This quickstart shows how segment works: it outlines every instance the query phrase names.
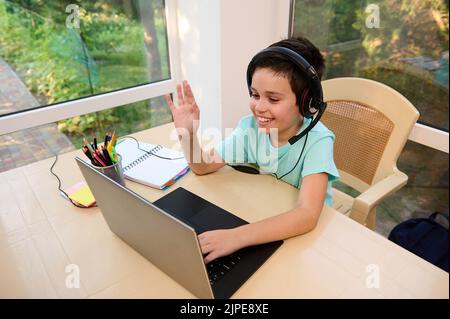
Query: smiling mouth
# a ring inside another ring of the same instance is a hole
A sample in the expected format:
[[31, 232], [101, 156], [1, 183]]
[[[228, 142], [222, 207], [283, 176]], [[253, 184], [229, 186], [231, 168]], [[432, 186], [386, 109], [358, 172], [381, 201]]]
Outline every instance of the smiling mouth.
[[273, 120], [272, 118], [268, 118], [262, 117], [257, 116], [256, 118], [257, 118], [258, 123], [263, 124], [263, 125], [268, 124]]

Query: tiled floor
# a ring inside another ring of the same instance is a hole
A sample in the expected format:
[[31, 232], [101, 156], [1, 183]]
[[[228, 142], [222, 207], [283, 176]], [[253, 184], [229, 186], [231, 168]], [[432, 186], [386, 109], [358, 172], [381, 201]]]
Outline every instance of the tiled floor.
[[[65, 135], [58, 131], [56, 124], [53, 123], [0, 136], [0, 172], [25, 165], [33, 162], [53, 156], [57, 153], [63, 153], [74, 149], [73, 145]], [[28, 90], [23, 82], [20, 78], [8, 64], [0, 58], [0, 114], [4, 114], [23, 110], [39, 106], [39, 104], [33, 96]]]

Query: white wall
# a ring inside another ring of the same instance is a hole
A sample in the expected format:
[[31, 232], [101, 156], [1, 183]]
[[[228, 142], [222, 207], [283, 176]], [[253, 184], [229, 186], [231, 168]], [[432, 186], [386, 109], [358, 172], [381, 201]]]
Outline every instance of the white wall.
[[287, 37], [289, 21], [289, 1], [271, 0], [227, 0], [221, 2], [221, 27], [222, 57], [221, 61], [222, 93], [222, 127], [234, 127], [241, 116], [249, 113], [248, 103], [249, 97], [246, 85], [246, 71], [248, 63], [255, 54], [272, 43]]
[[198, 104], [200, 108], [201, 123], [202, 127], [217, 127], [221, 120], [221, 64], [220, 14], [220, 1], [216, 0], [178, 0], [178, 18], [179, 40], [179, 48], [181, 64], [181, 72], [183, 79], [187, 79], [191, 85]]
[[246, 85], [245, 74], [248, 63], [254, 54], [274, 42], [287, 37], [289, 20], [289, 0], [178, 0], [178, 16], [179, 42], [182, 76], [190, 81], [201, 111], [201, 122], [202, 128], [220, 128], [223, 132], [225, 128], [235, 127], [239, 118], [249, 112], [248, 105], [249, 100]]

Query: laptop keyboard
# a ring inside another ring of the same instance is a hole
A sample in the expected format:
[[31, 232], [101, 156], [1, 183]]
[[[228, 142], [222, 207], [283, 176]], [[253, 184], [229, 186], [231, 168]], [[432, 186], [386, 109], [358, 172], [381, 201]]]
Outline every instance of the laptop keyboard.
[[230, 254], [232, 255], [225, 256], [214, 260], [206, 265], [206, 267], [210, 282], [211, 286], [212, 286], [219, 280], [237, 264], [242, 258], [237, 254]]

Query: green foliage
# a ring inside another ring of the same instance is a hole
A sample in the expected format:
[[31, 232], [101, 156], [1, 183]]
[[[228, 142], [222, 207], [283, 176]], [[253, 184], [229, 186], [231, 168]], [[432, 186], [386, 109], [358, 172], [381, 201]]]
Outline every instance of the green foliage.
[[[339, 76], [356, 75], [355, 70], [383, 61], [403, 57], [426, 56], [437, 60], [443, 51], [448, 50], [448, 1], [438, 0], [385, 0], [374, 3], [379, 6], [380, 20], [380, 28], [367, 28], [366, 21], [368, 14], [365, 10], [372, 2], [367, 0], [304, 0], [296, 2], [295, 34], [304, 35], [311, 39], [328, 57], [327, 64], [333, 68], [336, 63], [347, 63], [344, 67], [350, 74], [335, 73]], [[347, 42], [354, 40], [355, 44]], [[334, 76], [332, 71], [328, 76]]]
[[[352, 76], [369, 78], [391, 86], [409, 99], [421, 113], [420, 121], [448, 129], [448, 51], [449, 47], [448, 24], [448, 1], [440, 0], [386, 0], [374, 2], [367, 0], [297, 0], [294, 31], [295, 35], [304, 35], [320, 48], [325, 55], [327, 68], [325, 78]], [[368, 28], [365, 23], [369, 13], [365, 10], [369, 4], [379, 5], [380, 28]], [[419, 64], [422, 58], [438, 61], [440, 65], [438, 69], [426, 69]], [[404, 58], [412, 58], [416, 63], [407, 62]]]
[[[99, 112], [85, 115], [81, 117], [75, 117], [69, 120], [59, 123], [59, 128], [65, 131], [77, 149], [82, 147], [82, 140], [84, 136], [91, 136], [94, 134], [101, 135], [108, 131], [116, 131], [117, 136], [123, 136], [133, 132], [146, 129], [155, 126], [170, 122], [172, 121], [171, 113], [166, 105], [163, 98], [159, 97], [146, 101], [142, 101], [130, 104], [126, 106], [114, 108]], [[83, 119], [89, 119], [90, 123], [85, 123], [86, 128], [81, 135], [78, 128]], [[102, 118], [111, 115], [109, 121]], [[102, 121], [96, 121], [98, 116]]]
[[[367, 14], [362, 9], [357, 11], [357, 19], [354, 24], [354, 27], [360, 30], [363, 41], [363, 46], [370, 60], [374, 62], [401, 56], [426, 56], [437, 59], [444, 49], [448, 51], [448, 8], [443, 0], [384, 0], [379, 4], [380, 12], [380, 28], [369, 28], [365, 27], [365, 22]], [[443, 20], [441, 26], [438, 20], [443, 18], [447, 20], [447, 24]]]
[[134, 65], [145, 66], [145, 48], [143, 45], [143, 29], [139, 22], [129, 20], [125, 15], [116, 13], [114, 9], [100, 12], [88, 12], [81, 7], [80, 14], [80, 21], [87, 47], [89, 47], [94, 58], [99, 59], [107, 59], [109, 63], [121, 63], [125, 62], [129, 65]]
[[[0, 0], [0, 56], [9, 63], [22, 78], [30, 91], [39, 99], [41, 104], [50, 104], [145, 83], [151, 81], [147, 63], [147, 54], [144, 42], [144, 29], [133, 12], [130, 17], [115, 0], [101, 1], [65, 0], [61, 1], [25, 0], [10, 1]], [[138, 122], [142, 120], [139, 115], [150, 117], [148, 102], [143, 102], [139, 105], [125, 106], [76, 117], [58, 122], [59, 129], [70, 136], [76, 141], [84, 134], [99, 129], [117, 126], [120, 121], [127, 120], [127, 134], [133, 131], [139, 126]], [[155, 23], [158, 40], [158, 50], [161, 57], [162, 77], [168, 77], [167, 50], [164, 21], [160, 16], [155, 16]], [[70, 4], [79, 4], [80, 29], [71, 29], [66, 27], [66, 6]], [[162, 116], [160, 120], [165, 121], [168, 116]]]
[[[2, 21], [0, 26], [3, 32], [0, 33], [0, 53], [3, 58], [15, 67], [24, 80], [28, 88], [42, 99], [49, 103], [53, 103], [63, 98], [74, 98], [87, 93], [87, 86], [78, 80], [79, 76], [78, 68], [74, 68], [64, 60], [60, 58], [56, 52], [50, 48], [58, 39], [58, 31], [51, 20], [44, 19], [29, 12], [14, 6], [8, 6], [6, 2], [0, 2], [0, 21]], [[41, 36], [44, 33], [49, 35], [45, 37]]]

